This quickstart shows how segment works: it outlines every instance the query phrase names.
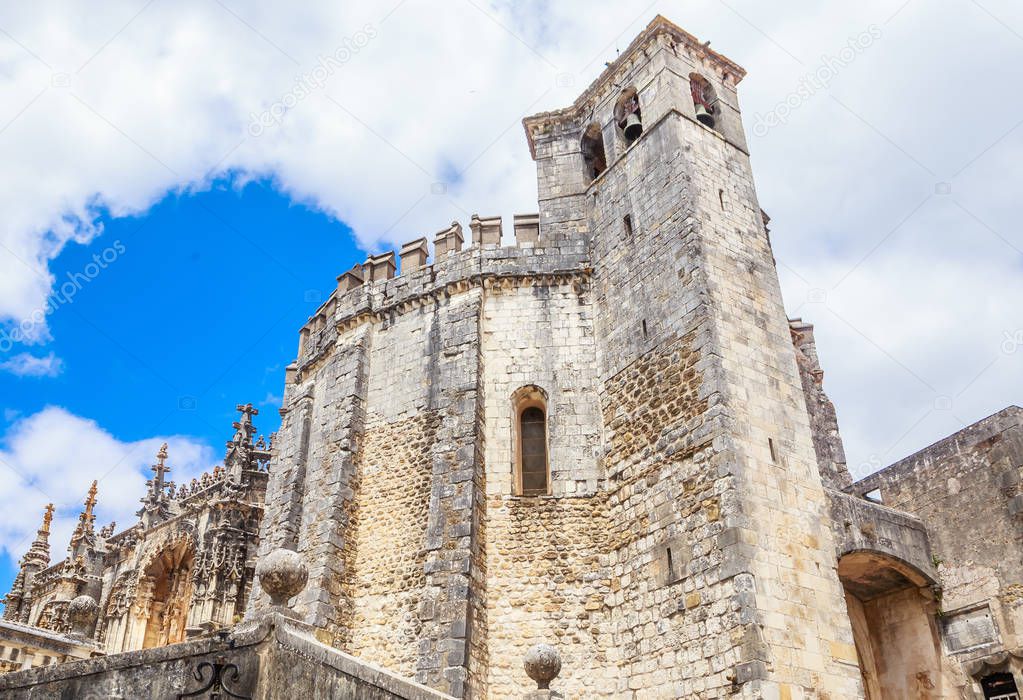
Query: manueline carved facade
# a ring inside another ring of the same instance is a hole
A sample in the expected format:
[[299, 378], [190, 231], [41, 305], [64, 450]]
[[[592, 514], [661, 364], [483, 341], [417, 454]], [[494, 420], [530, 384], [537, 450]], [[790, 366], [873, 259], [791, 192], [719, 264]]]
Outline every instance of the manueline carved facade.
[[253, 561], [268, 475], [267, 469], [272, 443], [256, 438], [252, 417], [259, 412], [250, 405], [237, 407], [241, 413], [222, 465], [181, 486], [166, 478], [171, 469], [166, 444], [158, 452], [136, 524], [117, 532], [115, 523], [96, 530], [94, 510], [98, 497], [97, 483], [93, 483], [64, 559], [51, 564], [48, 537], [53, 508], [48, 506], [36, 539], [21, 562], [15, 583], [5, 598], [4, 620], [61, 634], [72, 632], [67, 607], [77, 596], [89, 596], [98, 602], [98, 615], [90, 635], [97, 649], [110, 653], [162, 646], [236, 623], [242, 616], [253, 582]]

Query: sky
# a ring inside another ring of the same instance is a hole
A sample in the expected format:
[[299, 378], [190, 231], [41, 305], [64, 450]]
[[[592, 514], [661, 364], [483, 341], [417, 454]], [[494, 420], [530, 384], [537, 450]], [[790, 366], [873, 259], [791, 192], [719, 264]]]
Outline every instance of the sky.
[[331, 291], [335, 276], [364, 258], [470, 217], [536, 211], [535, 171], [521, 127], [522, 116], [568, 105], [657, 13], [663, 14], [749, 70], [739, 92], [761, 206], [771, 215], [772, 238], [788, 314], [814, 323], [828, 391], [836, 404], [851, 470], [863, 477], [1023, 397], [1023, 235], [1018, 224], [1023, 146], [1023, 5], [1006, 0], [787, 2], [782, 5], [743, 0], [678, 2], [486, 0], [279, 3], [259, 0], [143, 0], [92, 3], [7, 3], [0, 11], [0, 491], [0, 589], [5, 591], [49, 501], [58, 507], [50, 547], [60, 558], [91, 480], [99, 479], [98, 523], [130, 524], [159, 444], [170, 442], [171, 479], [188, 480], [220, 461], [238, 402], [253, 402], [261, 432], [276, 430], [284, 367], [295, 355], [298, 328]]

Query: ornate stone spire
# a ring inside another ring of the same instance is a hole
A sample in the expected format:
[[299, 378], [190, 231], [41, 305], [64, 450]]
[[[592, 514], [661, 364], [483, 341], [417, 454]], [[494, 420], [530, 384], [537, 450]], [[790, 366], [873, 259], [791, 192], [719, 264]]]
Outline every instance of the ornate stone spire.
[[98, 482], [95, 479], [92, 483], [85, 502], [85, 511], [83, 515], [88, 517], [90, 521], [94, 521], [95, 517], [93, 511], [97, 501]]
[[41, 526], [37, 531], [37, 536], [30, 548], [26, 557], [34, 556], [39, 557], [42, 562], [42, 569], [49, 564], [50, 552], [48, 539], [54, 511], [54, 504], [50, 503], [45, 508]]
[[91, 547], [94, 543], [95, 536], [94, 529], [95, 516], [94, 512], [94, 508], [97, 502], [98, 481], [94, 480], [88, 492], [87, 497], [84, 503], [84, 509], [79, 517], [79, 521], [73, 534], [71, 539], [70, 550], [74, 551], [83, 543]]
[[162, 492], [164, 484], [164, 475], [172, 470], [165, 465], [168, 454], [168, 443], [163, 443], [157, 454], [157, 463], [152, 466], [152, 470], [155, 474], [154, 485], [154, 491]]
[[5, 605], [4, 618], [17, 621], [28, 616], [23, 613], [23, 601], [30, 603], [30, 600], [26, 601], [27, 593], [36, 572], [46, 568], [50, 561], [50, 551], [48, 539], [55, 505], [51, 503], [45, 507], [42, 523], [37, 532], [37, 536], [26, 554], [21, 561], [19, 571], [10, 591], [3, 600]]
[[166, 464], [168, 453], [168, 444], [164, 443], [158, 451], [156, 463], [152, 465], [151, 469], [154, 473], [154, 477], [147, 482], [147, 494], [139, 501], [144, 505], [137, 513], [143, 521], [143, 525], [147, 527], [160, 520], [164, 519], [169, 516], [169, 504], [170, 498], [167, 492], [167, 484], [164, 476], [172, 470]]
[[254, 441], [256, 430], [252, 418], [260, 413], [252, 404], [238, 404], [235, 409], [241, 413], [240, 419], [232, 423], [235, 433], [233, 438], [226, 443], [227, 448], [224, 463], [231, 481], [240, 482], [243, 472], [257, 470], [268, 461], [270, 455], [268, 447], [264, 440]]

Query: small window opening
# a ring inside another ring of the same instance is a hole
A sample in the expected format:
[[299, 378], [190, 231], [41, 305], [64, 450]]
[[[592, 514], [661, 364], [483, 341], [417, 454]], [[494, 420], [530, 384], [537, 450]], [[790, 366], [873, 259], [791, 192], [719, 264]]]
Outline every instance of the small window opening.
[[673, 558], [672, 551], [670, 547], [666, 548], [667, 562], [668, 582], [671, 583], [676, 581], [675, 568]]
[[724, 196], [724, 191], [723, 189], [719, 189], [718, 193], [719, 197], [719, 202], [721, 210], [724, 211], [725, 209]]
[[614, 117], [627, 146], [632, 144], [643, 133], [642, 114], [638, 97], [638, 93], [635, 87], [629, 87], [623, 91], [616, 104], [614, 112]]
[[772, 462], [777, 463], [778, 461], [776, 447], [773, 439], [769, 437], [768, 442], [770, 453], [770, 455]]
[[876, 488], [863, 494], [863, 499], [879, 504], [883, 504], [882, 494], [879, 488]]
[[1004, 672], [988, 675], [981, 680], [981, 684], [985, 700], [1020, 700], [1019, 692], [1014, 679], [1011, 673]]
[[625, 215], [623, 219], [624, 230], [627, 237], [631, 238], [633, 234], [633, 227], [631, 217], [631, 215]]
[[12, 648], [11, 651], [10, 656], [10, 660], [14, 661], [18, 659], [20, 649], [16, 648]]
[[698, 74], [694, 73], [690, 75], [691, 92], [697, 119], [700, 123], [713, 129], [716, 125], [718, 113], [717, 98], [712, 87], [708, 81]]
[[588, 183], [592, 181], [607, 169], [607, 160], [600, 125], [594, 122], [587, 127], [582, 137], [580, 146], [584, 164], [584, 170]]
[[541, 495], [547, 493], [547, 462], [546, 439], [546, 422], [543, 410], [535, 406], [524, 409], [520, 417], [522, 442], [521, 443], [521, 468], [522, 490], [523, 495]]
[[642, 319], [642, 331], [644, 338], [648, 338], [648, 332], [647, 323], [646, 319]]

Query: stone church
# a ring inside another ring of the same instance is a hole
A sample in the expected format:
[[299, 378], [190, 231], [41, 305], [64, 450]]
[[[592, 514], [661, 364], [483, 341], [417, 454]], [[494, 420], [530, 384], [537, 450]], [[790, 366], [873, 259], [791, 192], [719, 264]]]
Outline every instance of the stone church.
[[0, 641], [37, 634], [36, 644], [75, 643], [91, 657], [0, 676], [0, 696], [14, 698], [327, 698], [717, 698], [918, 700], [944, 698], [1018, 700], [1023, 681], [1023, 410], [1011, 406], [855, 484], [850, 477], [810, 323], [786, 319], [765, 216], [757, 200], [736, 90], [745, 70], [665, 19], [658, 16], [570, 107], [525, 118], [525, 138], [538, 170], [538, 214], [514, 216], [507, 238], [500, 217], [475, 216], [427, 238], [371, 258], [339, 277], [336, 291], [301, 330], [297, 358], [287, 368], [281, 427], [271, 445], [254, 441], [250, 407], [244, 407], [222, 469], [181, 493], [167, 487], [165, 454], [159, 454], [136, 526], [94, 532], [90, 497], [65, 561], [50, 566], [45, 522], [9, 595]]

